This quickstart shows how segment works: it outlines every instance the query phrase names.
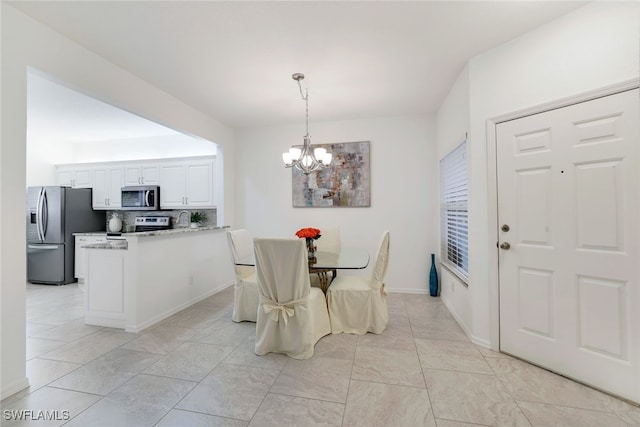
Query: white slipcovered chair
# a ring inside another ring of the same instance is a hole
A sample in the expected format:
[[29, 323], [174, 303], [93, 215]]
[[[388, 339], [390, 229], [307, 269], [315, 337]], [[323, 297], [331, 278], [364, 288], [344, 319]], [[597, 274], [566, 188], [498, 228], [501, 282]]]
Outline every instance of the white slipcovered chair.
[[315, 240], [315, 245], [318, 251], [323, 251], [335, 253], [339, 253], [341, 248], [340, 229], [337, 227], [322, 227], [320, 232], [321, 236], [319, 239]]
[[386, 230], [382, 236], [371, 277], [361, 276], [338, 276], [332, 282], [327, 291], [327, 298], [332, 334], [344, 333], [363, 334], [369, 332], [379, 334], [383, 332], [388, 322], [388, 313], [385, 288], [383, 282], [388, 264], [390, 235]]
[[236, 274], [236, 279], [234, 287], [234, 301], [232, 319], [235, 322], [248, 321], [256, 322], [259, 298], [259, 294], [255, 267], [249, 266], [234, 265], [238, 260], [250, 256], [253, 251], [253, 242], [247, 230], [239, 229], [238, 230], [228, 231], [227, 235]]
[[287, 239], [255, 238], [254, 243], [257, 276], [260, 295], [256, 328], [255, 353], [260, 356], [270, 352], [283, 353], [295, 359], [306, 359], [313, 356], [315, 343], [322, 337], [331, 333], [329, 318], [325, 298], [321, 290], [310, 286], [307, 256], [304, 239]]
[[[341, 244], [340, 231], [339, 227], [321, 227], [321, 237], [315, 241], [315, 245], [318, 251], [330, 252], [336, 254], [340, 254]], [[332, 278], [336, 278], [336, 270], [317, 270], [312, 273], [311, 280], [311, 286], [322, 288], [324, 286], [325, 291], [330, 279], [327, 275], [330, 271], [332, 274]]]

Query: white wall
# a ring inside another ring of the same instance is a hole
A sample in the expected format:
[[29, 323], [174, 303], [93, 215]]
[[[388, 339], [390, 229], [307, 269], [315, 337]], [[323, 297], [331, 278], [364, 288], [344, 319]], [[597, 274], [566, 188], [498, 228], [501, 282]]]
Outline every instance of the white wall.
[[26, 147], [27, 168], [26, 172], [27, 176], [26, 182], [27, 186], [50, 185], [55, 185], [55, 169], [54, 165], [60, 163], [68, 163], [70, 155], [73, 150], [73, 143], [69, 142], [53, 142], [45, 138], [39, 137], [30, 137], [27, 133], [27, 139], [29, 142]]
[[139, 78], [45, 27], [14, 9], [5, 2], [0, 2], [2, 40], [1, 93], [0, 196], [0, 363], [0, 399], [26, 386], [25, 367], [25, 280], [26, 276], [25, 239], [26, 224], [24, 215], [26, 179], [26, 101], [27, 67], [32, 67], [73, 86], [73, 88], [117, 107], [184, 133], [200, 137], [218, 144], [217, 158], [225, 160], [221, 169], [225, 175], [224, 201], [225, 211], [217, 214], [233, 218], [232, 186], [234, 157], [233, 131]]
[[[469, 98], [469, 69], [468, 65], [463, 68], [446, 98], [439, 109], [437, 115], [437, 139], [438, 143], [437, 156], [439, 160], [443, 158], [457, 146], [465, 137], [469, 131], [470, 123]], [[466, 332], [471, 336], [473, 329], [472, 292], [473, 288], [468, 287], [446, 268], [440, 268], [440, 294], [443, 301]], [[438, 232], [437, 238], [439, 246], [440, 236]], [[472, 142], [468, 142], [467, 149]], [[440, 225], [438, 221], [438, 230]]]
[[[471, 306], [466, 308], [463, 303], [455, 309], [468, 311], [463, 316], [469, 322], [466, 326], [475, 342], [497, 344], [497, 317], [491, 315], [496, 309], [495, 283], [490, 283], [491, 268], [491, 252], [495, 250], [494, 231], [490, 225], [488, 200], [494, 190], [488, 182], [486, 128], [488, 119], [519, 110], [636, 78], [639, 74], [640, 5], [636, 3], [619, 3], [601, 2], [589, 4], [522, 36], [471, 59], [469, 63], [469, 117], [470, 124], [469, 147], [470, 282]], [[457, 134], [458, 126], [455, 121], [447, 122], [444, 118], [451, 106], [445, 102], [441, 111], [439, 135]], [[450, 103], [463, 106], [464, 102], [454, 91], [449, 96]], [[439, 139], [439, 146], [442, 150], [449, 142]]]
[[[324, 143], [370, 141], [371, 159], [371, 208], [292, 208], [292, 171], [284, 168], [280, 155], [294, 144], [301, 144], [305, 125], [260, 128], [238, 131], [236, 138], [236, 223], [232, 226], [246, 228], [254, 236], [294, 237], [295, 231], [304, 226], [339, 226], [343, 246], [363, 246], [374, 258], [383, 229], [391, 232], [391, 245], [389, 267], [385, 282], [390, 291], [427, 292], [428, 282], [429, 254], [436, 249], [437, 207], [435, 117], [396, 117], [310, 124], [311, 143]], [[368, 267], [362, 274], [372, 274]]]

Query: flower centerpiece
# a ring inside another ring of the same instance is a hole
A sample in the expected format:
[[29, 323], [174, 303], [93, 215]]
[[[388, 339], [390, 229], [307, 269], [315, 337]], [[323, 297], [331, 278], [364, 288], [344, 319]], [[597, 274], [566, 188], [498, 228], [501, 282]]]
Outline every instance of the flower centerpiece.
[[295, 233], [297, 237], [305, 239], [308, 253], [308, 258], [311, 259], [315, 258], [315, 252], [316, 248], [313, 241], [321, 237], [320, 230], [316, 228], [309, 227], [303, 228], [299, 230]]

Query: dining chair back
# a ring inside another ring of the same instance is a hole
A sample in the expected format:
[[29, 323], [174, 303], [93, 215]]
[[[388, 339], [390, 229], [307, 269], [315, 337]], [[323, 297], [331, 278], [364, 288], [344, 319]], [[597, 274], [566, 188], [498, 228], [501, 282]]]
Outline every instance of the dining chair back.
[[384, 279], [387, 269], [389, 256], [390, 238], [389, 232], [385, 231], [382, 235], [372, 273], [370, 277], [345, 275], [336, 277], [329, 286], [327, 293], [327, 300], [332, 334], [344, 333], [364, 334], [368, 332], [379, 334], [383, 332], [388, 322], [388, 312]]
[[341, 248], [341, 244], [340, 231], [339, 227], [324, 227], [320, 229], [321, 231], [321, 237], [315, 241], [315, 245], [318, 251], [323, 251], [335, 253], [339, 253]]
[[326, 302], [321, 290], [310, 286], [307, 255], [304, 241], [299, 239], [255, 238], [254, 248], [258, 286], [260, 294], [256, 328], [255, 353], [260, 356], [270, 352], [283, 353], [295, 359], [306, 359], [313, 356], [315, 343], [323, 336], [331, 332]]
[[236, 280], [234, 286], [234, 302], [232, 320], [236, 322], [247, 321], [255, 322], [257, 319], [257, 314], [259, 295], [255, 267], [238, 265], [236, 263], [241, 259], [250, 256], [253, 250], [253, 241], [248, 231], [244, 229], [227, 231], [227, 236], [236, 275]]
[[379, 245], [375, 263], [371, 278], [373, 282], [374, 281], [383, 285], [384, 278], [386, 275], [388, 265], [389, 255], [389, 245], [390, 235], [388, 231], [385, 231], [382, 236], [381, 241]]

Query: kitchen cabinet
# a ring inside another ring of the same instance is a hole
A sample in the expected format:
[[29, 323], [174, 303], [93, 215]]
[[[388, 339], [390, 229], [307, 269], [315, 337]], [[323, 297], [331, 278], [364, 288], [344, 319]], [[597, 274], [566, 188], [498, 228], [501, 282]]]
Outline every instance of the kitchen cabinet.
[[119, 209], [121, 206], [121, 188], [124, 182], [123, 175], [123, 166], [116, 167], [112, 166], [106, 166], [102, 167], [93, 167], [93, 209]]
[[160, 195], [160, 202], [161, 208], [169, 209], [182, 208], [215, 208], [215, 163], [213, 159], [194, 160], [163, 162], [160, 167], [160, 184], [161, 188]]
[[84, 279], [86, 275], [85, 255], [87, 249], [84, 249], [83, 246], [96, 243], [102, 243], [107, 241], [106, 234], [102, 235], [75, 235], [75, 250], [74, 277], [78, 279]]
[[57, 185], [69, 186], [79, 188], [93, 188], [93, 208], [98, 210], [121, 209], [121, 186], [158, 185], [160, 189], [160, 208], [165, 209], [216, 209], [215, 179], [216, 177], [215, 156], [198, 157], [167, 159], [155, 159], [119, 162], [92, 163], [56, 166], [56, 179]]
[[149, 185], [159, 185], [160, 181], [160, 166], [156, 163], [145, 163], [141, 164], [136, 164], [126, 165], [124, 168], [124, 186]]
[[92, 171], [91, 167], [60, 166], [56, 167], [56, 185], [62, 186], [66, 186], [74, 188], [92, 188]]

